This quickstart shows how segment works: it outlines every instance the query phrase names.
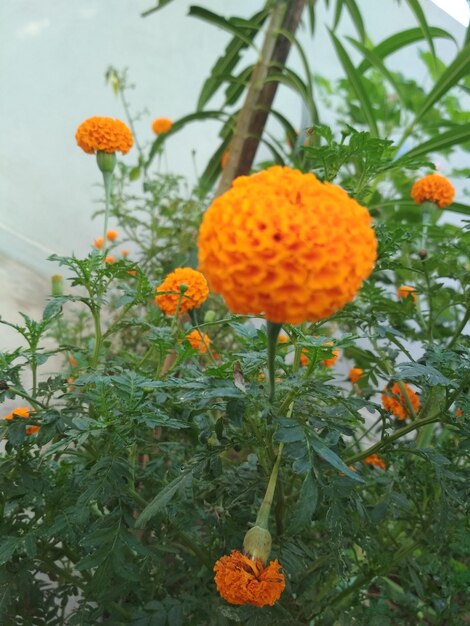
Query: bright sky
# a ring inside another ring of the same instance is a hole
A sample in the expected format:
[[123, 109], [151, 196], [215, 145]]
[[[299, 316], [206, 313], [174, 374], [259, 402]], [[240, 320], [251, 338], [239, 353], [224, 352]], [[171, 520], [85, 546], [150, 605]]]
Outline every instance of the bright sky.
[[470, 18], [470, 8], [468, 0], [432, 0], [432, 2], [452, 17], [465, 26], [468, 26]]

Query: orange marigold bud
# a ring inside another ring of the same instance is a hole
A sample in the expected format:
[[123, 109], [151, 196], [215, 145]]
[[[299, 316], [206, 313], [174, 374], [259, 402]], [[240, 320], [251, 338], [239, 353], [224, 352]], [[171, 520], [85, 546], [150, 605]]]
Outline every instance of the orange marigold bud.
[[221, 557], [214, 566], [216, 587], [218, 592], [227, 602], [237, 605], [249, 604], [258, 607], [274, 605], [281, 595], [285, 587], [284, 574], [280, 571], [281, 567], [277, 560], [271, 562], [268, 566], [264, 567], [260, 559], [252, 560], [235, 549], [230, 555]]
[[386, 465], [383, 459], [376, 454], [372, 454], [364, 459], [364, 462], [370, 465], [372, 465], [378, 467], [383, 470], [386, 470]]
[[411, 190], [411, 196], [416, 203], [420, 204], [424, 202], [432, 202], [442, 209], [452, 203], [455, 194], [455, 190], [452, 184], [446, 177], [436, 174], [431, 174], [423, 177], [414, 183]]
[[122, 249], [121, 251], [121, 255], [126, 258], [129, 254], [129, 250], [127, 249]]
[[156, 289], [157, 292], [167, 291], [172, 293], [156, 295], [155, 300], [156, 304], [168, 315], [175, 315], [179, 303], [179, 314], [181, 314], [198, 307], [207, 299], [209, 292], [207, 282], [202, 273], [190, 268], [177, 268], [167, 276], [163, 282]]
[[[398, 383], [394, 383], [391, 387], [387, 386], [384, 390], [382, 397], [382, 403], [384, 408], [394, 414], [400, 422], [410, 417], [404, 394], [402, 392]], [[419, 409], [420, 402], [418, 395], [412, 390], [410, 386], [405, 383], [403, 383], [408, 399], [415, 412]]]
[[253, 175], [237, 177], [230, 190], [215, 199], [204, 215], [199, 235], [199, 250], [200, 266], [213, 290], [222, 294], [232, 312], [246, 314], [264, 314], [269, 321], [280, 323], [298, 323], [323, 319], [333, 314], [354, 298], [363, 281], [371, 273], [376, 257], [377, 244], [368, 211], [351, 198], [338, 186], [318, 181], [312, 173], [304, 174], [288, 167], [275, 166]]
[[192, 347], [197, 350], [202, 354], [206, 353], [211, 341], [208, 335], [199, 331], [195, 329], [185, 336]]
[[107, 239], [110, 241], [114, 241], [117, 239], [119, 235], [117, 231], [115, 230], [108, 230], [106, 234]]
[[115, 256], [111, 255], [109, 255], [105, 257], [104, 262], [107, 264], [113, 264], [117, 261], [116, 260]]
[[170, 131], [173, 125], [172, 119], [166, 118], [155, 118], [152, 123], [152, 129], [155, 134], [159, 134], [166, 133]]
[[417, 300], [417, 296], [415, 288], [411, 286], [405, 285], [401, 285], [397, 290], [397, 295], [399, 299], [406, 299], [411, 296], [413, 300], [413, 301], [416, 305]]
[[364, 374], [364, 370], [360, 368], [351, 368], [349, 372], [349, 379], [353, 384], [357, 382], [363, 375]]
[[125, 154], [130, 150], [133, 144], [133, 138], [130, 130], [125, 123], [117, 119], [106, 117], [95, 116], [84, 121], [78, 128], [75, 136], [77, 143], [86, 153], [93, 154], [98, 151], [102, 152], [111, 153], [119, 151]]
[[94, 241], [92, 245], [99, 250], [100, 250], [103, 248], [104, 242], [104, 238], [102, 237], [97, 237]]

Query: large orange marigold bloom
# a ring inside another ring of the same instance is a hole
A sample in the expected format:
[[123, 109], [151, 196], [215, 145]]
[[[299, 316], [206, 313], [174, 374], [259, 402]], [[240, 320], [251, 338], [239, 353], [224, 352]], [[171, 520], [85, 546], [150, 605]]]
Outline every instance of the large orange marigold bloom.
[[84, 121], [78, 128], [75, 136], [77, 143], [86, 153], [93, 154], [98, 151], [102, 152], [111, 153], [119, 151], [125, 154], [130, 150], [133, 144], [133, 138], [130, 130], [125, 123], [120, 120], [112, 118], [95, 116]]
[[[175, 315], [180, 300], [179, 311], [179, 315], [198, 307], [208, 298], [209, 291], [206, 279], [201, 273], [191, 268], [177, 268], [167, 276], [163, 282], [156, 289], [157, 292], [174, 292], [155, 296], [155, 303], [168, 315]], [[186, 289], [181, 298], [181, 286]]]
[[333, 314], [354, 298], [363, 281], [371, 273], [376, 257], [376, 240], [368, 211], [351, 198], [338, 186], [318, 181], [312, 173], [304, 174], [288, 167], [274, 166], [256, 174], [237, 178], [229, 191], [215, 199], [204, 216], [199, 235], [199, 250], [200, 268], [207, 277], [211, 289], [222, 294], [232, 312], [244, 314], [264, 314], [269, 321], [280, 323], [298, 323], [323, 319]]
[[[15, 417], [30, 418], [30, 407], [18, 407], [13, 409], [10, 413], [4, 416], [4, 419], [11, 420]], [[31, 435], [37, 433], [41, 427], [34, 425], [26, 427], [26, 431], [25, 431], [27, 435]]]
[[170, 131], [173, 125], [172, 119], [166, 118], [155, 118], [152, 123], [152, 129], [155, 134], [159, 134], [166, 133]]
[[[410, 416], [404, 395], [399, 387], [398, 383], [394, 383], [391, 387], [387, 386], [384, 390], [382, 397], [382, 403], [384, 408], [394, 414], [400, 422], [401, 421], [406, 420]], [[412, 390], [410, 386], [405, 383], [402, 383], [408, 397], [409, 401], [415, 412], [419, 409], [420, 403], [418, 395]]]
[[187, 340], [193, 348], [197, 350], [202, 354], [206, 353], [211, 341], [208, 335], [205, 333], [200, 332], [196, 329], [195, 329], [186, 335]]
[[431, 174], [421, 178], [414, 183], [411, 190], [411, 196], [416, 203], [420, 204], [426, 201], [435, 203], [440, 208], [444, 208], [452, 203], [455, 194], [455, 190], [452, 184], [446, 177], [436, 174]]
[[285, 587], [284, 575], [280, 570], [281, 566], [276, 559], [264, 567], [260, 559], [252, 560], [235, 549], [230, 555], [221, 557], [214, 566], [216, 587], [219, 593], [227, 602], [237, 605], [249, 604], [260, 607], [268, 605], [272, 606], [279, 598]]

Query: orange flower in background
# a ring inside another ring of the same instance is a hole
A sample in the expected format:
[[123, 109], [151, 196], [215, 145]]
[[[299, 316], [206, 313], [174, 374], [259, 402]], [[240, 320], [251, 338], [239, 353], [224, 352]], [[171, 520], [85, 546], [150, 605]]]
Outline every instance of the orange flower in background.
[[281, 334], [278, 337], [278, 343], [281, 344], [286, 344], [289, 342], [289, 338], [287, 335]]
[[[167, 291], [172, 293], [156, 295], [155, 302], [167, 315], [175, 315], [180, 300], [179, 310], [179, 314], [181, 314], [198, 307], [207, 299], [209, 292], [207, 282], [202, 273], [190, 268], [177, 268], [167, 276], [163, 282], [156, 289], [157, 292]], [[182, 285], [186, 289], [181, 298], [181, 289]]]
[[357, 382], [363, 375], [364, 374], [364, 370], [360, 368], [351, 368], [349, 372], [348, 378], [353, 384]]
[[186, 338], [192, 347], [196, 349], [202, 354], [206, 353], [209, 345], [210, 345], [211, 341], [208, 335], [200, 332], [196, 328], [194, 330], [187, 334]]
[[416, 203], [420, 204], [427, 201], [435, 203], [441, 209], [451, 204], [454, 198], [455, 190], [452, 184], [446, 177], [436, 174], [431, 174], [421, 178], [414, 183], [411, 190], [411, 196]]
[[378, 467], [383, 470], [386, 470], [386, 465], [384, 460], [376, 454], [372, 454], [364, 459], [364, 462], [370, 465], [372, 465]]
[[69, 364], [73, 367], [78, 367], [78, 363], [75, 357], [71, 355], [68, 358]]
[[107, 240], [111, 241], [115, 241], [118, 237], [119, 235], [117, 231], [115, 230], [108, 230], [106, 234]]
[[122, 249], [121, 251], [121, 255], [125, 258], [127, 258], [129, 254], [129, 250], [127, 249]]
[[455, 414], [457, 417], [461, 417], [463, 416], [463, 412], [461, 408], [459, 407], [458, 407], [455, 412]]
[[116, 262], [116, 258], [112, 255], [109, 255], [105, 257], [104, 262], [107, 264], [113, 264]]
[[[5, 420], [11, 420], [15, 417], [29, 418], [31, 411], [29, 407], [17, 407], [4, 417]], [[25, 428], [26, 435], [31, 435], [36, 433], [40, 430], [40, 426], [32, 425]]]
[[155, 134], [159, 134], [166, 133], [170, 131], [173, 125], [172, 119], [166, 118], [155, 118], [152, 123], [152, 129]]
[[[338, 349], [332, 350], [333, 356], [322, 360], [323, 365], [328, 368], [332, 367], [336, 362], [339, 358], [340, 352]], [[300, 357], [300, 364], [305, 367], [309, 363], [309, 359], [307, 355], [308, 352], [306, 348], [303, 348]], [[333, 342], [329, 341], [322, 344], [325, 346], [329, 346], [333, 345]]]
[[230, 190], [215, 199], [204, 215], [199, 235], [199, 250], [200, 268], [207, 278], [211, 289], [223, 295], [230, 310], [235, 313], [250, 314], [262, 314], [272, 322], [297, 324], [306, 321], [316, 321], [330, 316], [354, 298], [363, 281], [371, 273], [376, 257], [377, 244], [368, 211], [351, 198], [338, 186], [318, 181], [312, 173], [304, 174], [288, 167], [275, 166], [253, 175], [237, 177]]
[[413, 300], [414, 304], [416, 304], [417, 300], [417, 296], [415, 288], [411, 286], [405, 285], [401, 285], [397, 290], [397, 295], [399, 299], [406, 299], [411, 296]]
[[102, 237], [97, 237], [94, 241], [92, 245], [99, 250], [100, 250], [103, 248], [104, 242], [104, 238]]
[[130, 130], [125, 123], [117, 119], [106, 117], [95, 116], [84, 121], [78, 128], [75, 135], [77, 143], [86, 153], [93, 154], [98, 151], [100, 152], [113, 153], [119, 151], [125, 154], [130, 150], [133, 144], [133, 138]]
[[[410, 417], [404, 394], [402, 392], [398, 383], [394, 383], [389, 389], [388, 385], [384, 390], [382, 397], [382, 403], [384, 408], [394, 414], [400, 422]], [[412, 390], [410, 386], [403, 382], [403, 385], [410, 403], [415, 412], [419, 409], [420, 401], [418, 395]]]
[[264, 567], [261, 560], [252, 560], [235, 549], [230, 555], [221, 557], [214, 566], [216, 587], [218, 592], [227, 602], [237, 605], [249, 604], [258, 607], [274, 605], [281, 595], [285, 587], [284, 574], [280, 572], [281, 566], [277, 560], [271, 562], [268, 566]]

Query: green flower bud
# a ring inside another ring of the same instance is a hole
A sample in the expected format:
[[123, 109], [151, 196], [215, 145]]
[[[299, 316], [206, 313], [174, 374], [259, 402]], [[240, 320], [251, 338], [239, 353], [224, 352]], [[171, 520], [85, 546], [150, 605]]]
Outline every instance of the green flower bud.
[[64, 294], [64, 280], [62, 276], [57, 274], [58, 275], [53, 275], [51, 278], [51, 288], [52, 296], [56, 297], [63, 296]]
[[243, 548], [246, 555], [253, 560], [260, 559], [264, 565], [267, 563], [271, 550], [272, 541], [270, 531], [259, 526], [255, 526], [246, 533], [243, 544]]
[[99, 168], [101, 172], [111, 174], [114, 170], [116, 163], [116, 155], [114, 152], [110, 153], [98, 150], [96, 154], [97, 162]]
[[207, 310], [204, 316], [204, 322], [207, 323], [213, 322], [215, 319], [216, 315], [215, 311], [211, 310]]

